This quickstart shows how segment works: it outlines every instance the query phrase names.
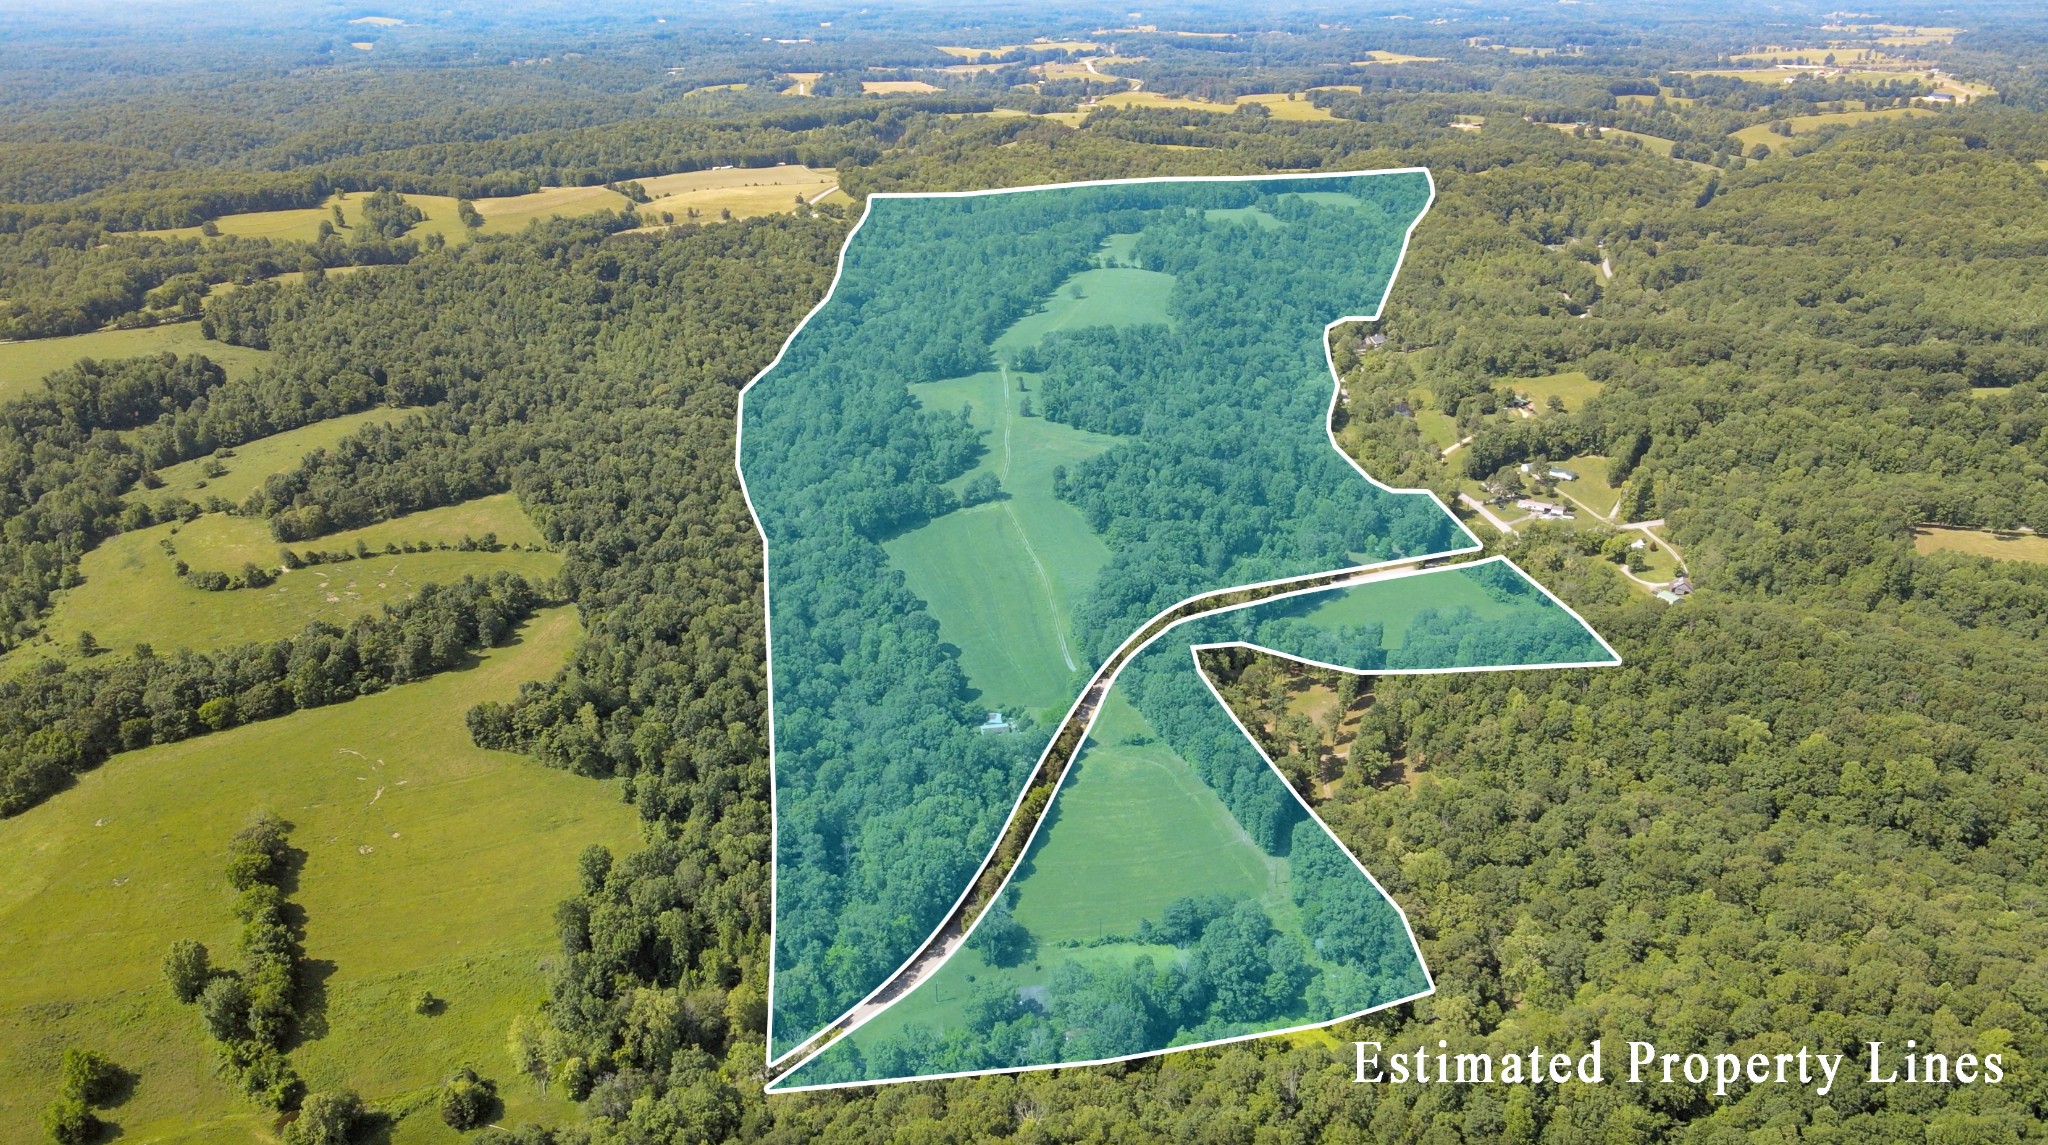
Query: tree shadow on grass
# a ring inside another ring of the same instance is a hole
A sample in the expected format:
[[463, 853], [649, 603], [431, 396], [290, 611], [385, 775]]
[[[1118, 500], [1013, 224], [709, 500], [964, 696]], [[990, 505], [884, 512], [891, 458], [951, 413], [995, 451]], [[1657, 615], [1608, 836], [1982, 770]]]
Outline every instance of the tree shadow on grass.
[[284, 1048], [288, 1052], [304, 1044], [324, 1038], [330, 1032], [327, 1018], [328, 1002], [327, 983], [337, 971], [336, 962], [324, 959], [304, 959], [298, 963], [294, 999], [297, 1020]]

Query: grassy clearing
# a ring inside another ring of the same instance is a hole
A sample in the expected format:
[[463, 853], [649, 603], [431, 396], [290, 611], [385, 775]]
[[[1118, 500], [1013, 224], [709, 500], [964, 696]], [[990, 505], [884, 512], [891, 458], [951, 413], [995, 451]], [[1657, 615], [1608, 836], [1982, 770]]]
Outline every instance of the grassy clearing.
[[1000, 371], [912, 387], [926, 408], [951, 410], [970, 404], [975, 427], [987, 431], [987, 451], [974, 473], [995, 472], [1007, 497], [958, 511], [890, 541], [885, 547], [913, 591], [926, 600], [944, 638], [962, 649], [961, 666], [989, 706], [1058, 713], [1071, 698], [1073, 671], [1084, 666], [1070, 618], [1109, 554], [1077, 510], [1052, 495], [1052, 469], [1075, 464], [1107, 448], [1118, 439], [1019, 414], [1020, 404], [1036, 388], [1033, 376]]
[[410, 596], [422, 584], [458, 581], [464, 574], [510, 570], [534, 579], [550, 578], [560, 569], [560, 555], [546, 551], [378, 553], [387, 542], [453, 542], [494, 530], [505, 544], [539, 543], [538, 533], [508, 494], [406, 517], [296, 545], [297, 550], [350, 551], [359, 539], [374, 551], [370, 558], [287, 571], [268, 588], [208, 592], [178, 577], [160, 542], [168, 539], [192, 569], [237, 573], [245, 562], [278, 569], [280, 547], [261, 520], [211, 513], [181, 527], [168, 523], [111, 537], [81, 560], [83, 583], [60, 594], [41, 642], [24, 645], [0, 661], [5, 666], [72, 648], [80, 631], [91, 632], [104, 647], [121, 652], [143, 641], [164, 652], [183, 647], [202, 649], [293, 635], [315, 619], [339, 624]]
[[819, 72], [792, 72], [783, 74], [792, 82], [790, 87], [784, 89], [781, 94], [809, 97], [813, 95], [812, 86], [825, 73]]
[[[1668, 583], [1680, 573], [1681, 567], [1661, 535], [1657, 534], [1652, 538], [1642, 538], [1651, 542], [1641, 553], [1646, 568], [1635, 573], [1637, 577], [1659, 583]], [[1641, 536], [1642, 531], [1636, 530], [1636, 535]]]
[[1506, 385], [1531, 399], [1533, 412], [1540, 416], [1550, 412], [1547, 403], [1553, 394], [1563, 401], [1566, 412], [1579, 412], [1586, 402], [1599, 394], [1604, 384], [1591, 379], [1582, 371], [1569, 371], [1542, 377], [1510, 380]]
[[[789, 211], [798, 190], [811, 197], [835, 185], [836, 173], [794, 164], [768, 168], [734, 168], [680, 173], [638, 180], [653, 200], [637, 208], [643, 212], [668, 210], [681, 219], [693, 208], [705, 217], [718, 218], [724, 210], [741, 217]], [[622, 211], [632, 204], [625, 196], [601, 186], [546, 187], [531, 194], [472, 200], [484, 222], [479, 229], [484, 234], [516, 233], [535, 220], [592, 214], [605, 210]], [[332, 222], [332, 207], [338, 204], [349, 227], [359, 224], [361, 195], [331, 198], [319, 208], [238, 214], [220, 217], [215, 223], [222, 234], [315, 242], [321, 222]], [[459, 220], [455, 198], [406, 194], [406, 200], [422, 209], [427, 218], [406, 233], [418, 239], [437, 232], [451, 242], [467, 241], [472, 232]], [[187, 228], [160, 234], [199, 235], [199, 228]], [[330, 274], [353, 268], [333, 268]]]
[[[307, 858], [293, 897], [307, 912], [306, 954], [323, 978], [324, 999], [292, 1059], [313, 1089], [353, 1086], [374, 1102], [433, 1085], [465, 1061], [500, 1079], [509, 1122], [573, 1120], [576, 1108], [508, 1078], [503, 1043], [509, 1021], [546, 994], [540, 963], [556, 947], [546, 906], [574, 892], [576, 853], [592, 842], [635, 850], [635, 819], [611, 785], [540, 767], [512, 754], [479, 750], [469, 742], [460, 714], [481, 699], [510, 699], [522, 681], [546, 677], [563, 663], [580, 636], [573, 609], [552, 609], [528, 624], [515, 644], [486, 653], [478, 666], [347, 703], [116, 757], [47, 803], [0, 825], [0, 996], [0, 1140], [42, 1140], [35, 1116], [53, 1091], [57, 1057], [66, 1046], [99, 1047], [142, 1078], [131, 1100], [108, 1114], [129, 1141], [269, 1142], [268, 1122], [222, 1081], [196, 1013], [173, 1002], [159, 977], [162, 952], [174, 938], [197, 937], [220, 959], [232, 959], [235, 927], [221, 870], [224, 841], [260, 810], [287, 817]], [[399, 1145], [460, 1140], [428, 1109], [401, 1122], [391, 1140]], [[418, 1017], [405, 1003], [422, 987], [449, 1003], [440, 1016]]]
[[939, 46], [938, 50], [949, 55], [972, 61], [997, 57], [1016, 50], [1083, 52], [1100, 51], [1102, 46], [1098, 43], [1086, 41], [1058, 41], [1042, 40], [1026, 44], [1016, 44], [993, 47]]
[[[1594, 128], [1588, 127], [1589, 134], [1598, 131], [1596, 138], [1612, 141], [1624, 138], [1637, 140], [1645, 151], [1667, 158], [1671, 158], [1674, 141], [1657, 136], [1610, 127]], [[1579, 125], [1567, 123], [1552, 123], [1551, 126], [1568, 134], [1573, 133]], [[1685, 161], [1702, 170], [1712, 170], [1711, 166], [1691, 161]]]
[[1728, 58], [1738, 62], [1757, 62], [1769, 64], [1790, 64], [1814, 66], [1843, 66], [1851, 64], [1876, 64], [1891, 58], [1881, 51], [1867, 48], [1832, 47], [1802, 48], [1772, 46], [1760, 51], [1736, 54]]
[[1383, 50], [1372, 50], [1367, 53], [1368, 59], [1353, 62], [1353, 66], [1364, 66], [1374, 64], [1393, 64], [1423, 62], [1442, 62], [1442, 57], [1424, 57]]
[[[321, 222], [333, 223], [333, 207], [340, 206], [345, 226], [339, 229], [345, 239], [362, 220], [361, 205], [366, 196], [362, 194], [335, 194], [316, 207], [224, 215], [214, 221], [221, 235], [308, 242], [317, 241]], [[457, 215], [454, 197], [406, 194], [404, 200], [421, 209], [426, 218], [407, 232], [408, 237], [421, 238], [431, 233], [439, 233], [452, 242], [467, 239], [468, 231]], [[198, 227], [148, 233], [182, 237], [201, 235]]]
[[638, 208], [643, 218], [667, 211], [680, 222], [688, 220], [693, 209], [701, 219], [714, 220], [729, 211], [734, 218], [790, 212], [799, 194], [807, 201], [844, 201], [844, 195], [825, 195], [837, 185], [836, 171], [795, 165], [783, 165], [770, 168], [735, 168], [670, 175], [640, 181], [651, 200]]
[[[1005, 369], [911, 387], [925, 407], [950, 411], [967, 405], [988, 449], [975, 470], [955, 483], [963, 485], [985, 471], [999, 478], [1005, 497], [958, 511], [887, 542], [885, 547], [913, 591], [927, 602], [945, 639], [962, 649], [961, 666], [989, 706], [1058, 713], [1071, 698], [1073, 673], [1084, 665], [1070, 617], [1107, 558], [1107, 548], [1074, 508], [1053, 496], [1053, 471], [1099, 453], [1118, 440], [1021, 413], [1037, 389], [1035, 375]], [[1057, 329], [1170, 322], [1165, 305], [1174, 280], [1166, 274], [1111, 266], [1078, 273], [1061, 286], [1039, 311], [1022, 319], [994, 343], [999, 355], [1030, 346]], [[1105, 244], [1104, 261], [1121, 261], [1136, 236], [1117, 236]]]
[[[1212, 789], [1175, 753], [1158, 740], [1157, 732], [1119, 691], [1113, 690], [1060, 794], [1058, 817], [1027, 858], [1028, 867], [1017, 883], [1016, 917], [1041, 944], [1130, 933], [1139, 918], [1158, 919], [1164, 907], [1178, 897], [1218, 893], [1262, 899], [1272, 894], [1284, 864], [1268, 859], [1241, 829]], [[1128, 865], [1133, 855], [1151, 856], [1142, 867]]]
[[[1931, 110], [1923, 108], [1894, 108], [1874, 111], [1847, 111], [1796, 117], [1785, 120], [1790, 126], [1794, 135], [1808, 134], [1826, 127], [1836, 125], [1852, 125], [1936, 114]], [[1768, 124], [1758, 124], [1736, 131], [1733, 137], [1741, 143], [1745, 151], [1761, 143], [1775, 150], [1783, 145], [1784, 137], [1770, 132]]]
[[1437, 408], [1435, 396], [1427, 386], [1419, 386], [1409, 390], [1408, 399], [1417, 427], [1423, 438], [1441, 452], [1456, 443], [1460, 436], [1454, 416]]
[[488, 233], [505, 233], [523, 230], [529, 223], [551, 217], [593, 214], [605, 210], [622, 211], [631, 203], [625, 196], [601, 186], [550, 187], [525, 195], [474, 200], [475, 209], [485, 221], [480, 229]]
[[1305, 616], [1308, 622], [1324, 629], [1350, 625], [1381, 624], [1383, 631], [1381, 646], [1390, 650], [1403, 646], [1408, 628], [1422, 611], [1468, 607], [1480, 621], [1514, 616], [1521, 610], [1518, 606], [1501, 602], [1488, 595], [1481, 585], [1464, 575], [1422, 575], [1375, 582], [1357, 591], [1334, 593]]
[[1812, 74], [1811, 69], [1794, 67], [1771, 66], [1769, 67], [1708, 69], [1699, 69], [1688, 71], [1683, 74], [1725, 77], [1749, 82], [1771, 84], [1785, 83], [1795, 78]]
[[178, 496], [197, 503], [212, 495], [239, 503], [273, 474], [289, 471], [315, 450], [331, 448], [364, 426], [394, 423], [410, 412], [402, 409], [377, 408], [326, 420], [252, 442], [236, 448], [232, 457], [217, 460], [228, 472], [223, 476], [207, 478], [203, 470], [217, 459], [199, 458], [164, 468], [155, 474], [164, 483], [159, 489], [137, 489], [129, 494], [132, 499], [153, 504]]
[[1937, 526], [1921, 526], [1914, 529], [1914, 548], [1922, 554], [1949, 551], [2008, 560], [2048, 563], [2048, 538], [2030, 533], [1960, 529]]
[[1102, 106], [1192, 110], [1223, 114], [1231, 114], [1235, 105], [1172, 97], [1149, 91], [1124, 91], [1106, 96], [1095, 102]]
[[1238, 105], [1255, 104], [1266, 107], [1271, 118], [1276, 120], [1301, 122], [1312, 121], [1329, 121], [1337, 119], [1331, 112], [1296, 94], [1264, 94], [1243, 96], [1237, 100]]
[[1609, 458], [1603, 455], [1585, 454], [1565, 459], [1557, 463], [1562, 467], [1578, 474], [1578, 480], [1557, 482], [1557, 488], [1601, 517], [1611, 517], [1618, 505], [1620, 490], [1608, 483], [1606, 477]]
[[1182, 759], [1157, 741], [1157, 733], [1118, 691], [1111, 690], [1079, 759], [1060, 788], [1055, 810], [1015, 880], [1015, 916], [1039, 944], [1033, 957], [1013, 967], [993, 968], [976, 951], [963, 947], [910, 997], [883, 1012], [857, 1034], [863, 1044], [896, 1035], [912, 1024], [940, 1031], [963, 1023], [974, 986], [998, 981], [1018, 989], [1043, 988], [1062, 963], [1126, 965], [1143, 953], [1162, 965], [1181, 957], [1173, 946], [1122, 942], [1089, 947], [1057, 947], [1051, 943], [1131, 933], [1140, 918], [1158, 919], [1166, 905], [1178, 897], [1223, 893], [1257, 899], [1275, 917], [1292, 917], [1295, 908], [1284, 892], [1285, 860], [1267, 858], [1238, 825], [1217, 796]]
[[168, 352], [180, 355], [201, 354], [222, 365], [232, 376], [241, 376], [269, 359], [271, 352], [245, 348], [205, 339], [197, 322], [183, 322], [139, 329], [99, 331], [82, 335], [0, 343], [0, 401], [34, 391], [48, 374], [70, 366], [82, 358], [109, 360]]
[[862, 81], [862, 88], [864, 94], [905, 94], [937, 92], [942, 89], [923, 81]]

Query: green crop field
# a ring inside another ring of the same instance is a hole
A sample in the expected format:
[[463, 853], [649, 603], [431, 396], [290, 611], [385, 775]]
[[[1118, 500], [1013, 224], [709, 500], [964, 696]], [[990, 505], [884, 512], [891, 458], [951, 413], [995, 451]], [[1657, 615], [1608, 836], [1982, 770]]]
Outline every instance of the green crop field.
[[307, 455], [319, 449], [331, 448], [363, 426], [393, 423], [406, 415], [406, 410], [378, 408], [325, 420], [235, 447], [232, 457], [217, 459], [228, 473], [209, 479], [203, 471], [215, 458], [200, 458], [166, 467], [155, 473], [164, 484], [156, 489], [137, 489], [129, 496], [152, 505], [176, 496], [199, 503], [214, 495], [238, 504], [272, 475], [292, 470]]
[[69, 366], [83, 358], [108, 360], [169, 352], [181, 355], [200, 354], [222, 365], [231, 376], [239, 376], [268, 359], [271, 353], [204, 339], [197, 321], [134, 329], [101, 331], [75, 336], [0, 343], [0, 402], [34, 390], [46, 375]]
[[[988, 450], [975, 470], [954, 482], [958, 488], [985, 471], [996, 475], [1007, 497], [954, 512], [890, 541], [885, 548], [913, 591], [926, 601], [947, 640], [962, 648], [961, 666], [991, 708], [1002, 704], [1057, 715], [1071, 698], [1074, 672], [1084, 667], [1071, 626], [1072, 613], [1107, 558], [1107, 549], [1076, 509], [1053, 496], [1053, 469], [1090, 458], [1119, 440], [1020, 413], [1035, 388], [1034, 376], [1006, 369], [916, 386], [911, 391], [926, 408], [951, 411], [967, 404]], [[1057, 329], [1170, 322], [1165, 305], [1174, 281], [1170, 275], [1111, 266], [1082, 272], [1069, 279], [1038, 312], [1021, 319], [994, 344], [999, 355], [1028, 347]], [[1112, 241], [1105, 255], [1123, 257]]]
[[[1027, 876], [1019, 877], [1015, 916], [1039, 941], [1041, 962], [1049, 957], [1048, 942], [1129, 934], [1139, 918], [1157, 919], [1165, 906], [1176, 898], [1218, 893], [1261, 900], [1269, 913], [1279, 913], [1286, 901], [1278, 892], [1286, 863], [1264, 855], [1205, 782], [1170, 748], [1120, 691], [1113, 691], [1100, 713], [1080, 758], [1062, 786], [1058, 814], [1027, 858]], [[1130, 861], [1139, 854], [1147, 857], [1141, 866]]]
[[[541, 961], [556, 949], [547, 905], [575, 892], [575, 854], [594, 841], [622, 852], [635, 847], [635, 818], [611, 786], [470, 744], [460, 713], [483, 699], [510, 699], [522, 681], [549, 676], [580, 638], [573, 609], [552, 609], [528, 623], [516, 644], [485, 653], [479, 666], [351, 702], [118, 756], [42, 806], [0, 825], [0, 1033], [0, 1140], [41, 1140], [36, 1114], [54, 1092], [57, 1058], [65, 1047], [102, 1048], [141, 1077], [130, 1100], [107, 1113], [128, 1140], [236, 1143], [269, 1141], [269, 1120], [219, 1076], [198, 1013], [173, 1001], [159, 974], [163, 952], [174, 938], [198, 938], [222, 961], [235, 957], [231, 894], [222, 871], [227, 838], [262, 810], [294, 822], [293, 844], [307, 855], [291, 898], [306, 911], [305, 950], [317, 987], [304, 1041], [290, 1056], [313, 1090], [349, 1085], [379, 1103], [432, 1086], [465, 1061], [500, 1079], [509, 1121], [573, 1119], [575, 1107], [508, 1078], [503, 1041], [513, 1015], [530, 1012], [548, 987]], [[397, 1124], [393, 1145], [459, 1140], [428, 1108]], [[420, 1017], [406, 1003], [421, 988], [447, 1001], [443, 1014]]]
[[238, 573], [246, 561], [276, 571], [281, 547], [261, 520], [212, 513], [182, 525], [167, 523], [114, 536], [86, 555], [81, 563], [83, 583], [62, 593], [45, 631], [49, 642], [25, 644], [0, 660], [7, 667], [73, 646], [79, 632], [90, 632], [102, 646], [120, 653], [143, 641], [162, 651], [183, 647], [202, 649], [293, 635], [315, 619], [339, 623], [409, 596], [423, 583], [452, 583], [466, 574], [510, 570], [536, 580], [554, 576], [561, 557], [551, 552], [440, 551], [388, 554], [380, 551], [386, 543], [453, 543], [494, 530], [506, 545], [538, 543], [540, 536], [509, 494], [413, 515], [291, 546], [299, 550], [352, 551], [358, 539], [373, 550], [371, 557], [287, 571], [268, 587], [214, 592], [199, 589], [178, 576], [160, 542], [168, 539], [192, 570]]

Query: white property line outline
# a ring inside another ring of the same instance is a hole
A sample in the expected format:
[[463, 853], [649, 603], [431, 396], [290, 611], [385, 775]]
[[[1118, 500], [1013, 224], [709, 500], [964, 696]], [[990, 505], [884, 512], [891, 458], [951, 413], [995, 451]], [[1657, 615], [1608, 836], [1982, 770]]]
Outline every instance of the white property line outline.
[[[1112, 672], [1107, 687], [1113, 690], [1117, 677], [1147, 649], [1186, 625], [1292, 598], [1351, 589], [1421, 575], [1442, 575], [1492, 564], [1503, 564], [1573, 618], [1608, 654], [1609, 660], [1464, 667], [1362, 670], [1286, 654], [1248, 641], [1222, 641], [1188, 646], [1195, 671], [1216, 702], [1301, 809], [1365, 877], [1400, 918], [1427, 987], [1422, 991], [1318, 1022], [1101, 1059], [1040, 1064], [778, 1088], [772, 1081], [764, 1092], [778, 1094], [1094, 1066], [1324, 1028], [1432, 995], [1437, 989], [1406, 911], [1296, 790], [1241, 721], [1200, 666], [1200, 652], [1218, 648], [1246, 648], [1287, 660], [1362, 677], [1537, 671], [1620, 666], [1622, 658], [1592, 624], [1503, 554], [1481, 560], [1433, 568], [1398, 568], [1336, 584], [1310, 587], [1190, 615], [1154, 635]], [[1047, 807], [1048, 813], [1079, 761], [1102, 705], [1088, 719], [1082, 738], [1062, 770]], [[1016, 878], [1050, 814], [1041, 817], [991, 900], [999, 898]], [[815, 1050], [783, 1072], [794, 1074], [889, 1009], [884, 1007]], [[963, 933], [960, 949], [987, 916], [986, 911]], [[941, 965], [958, 955], [958, 948]]]
[[[779, 825], [775, 746], [772, 598], [769, 540], [750, 495], [743, 467], [746, 394], [777, 368], [803, 330], [830, 304], [843, 278], [846, 256], [872, 212], [866, 209], [841, 246], [832, 281], [825, 294], [786, 338], [773, 360], [741, 388], [736, 405], [734, 458], [743, 495], [763, 549], [764, 667], [769, 690], [768, 727], [771, 826], [769, 973], [765, 997], [765, 1053], [769, 1067], [798, 1056], [810, 1044], [877, 996], [916, 962], [959, 910], [996, 854], [1030, 791], [1030, 778], [1043, 768], [1063, 729], [1102, 678], [1100, 666], [1080, 691], [1032, 768], [981, 863], [938, 923], [902, 963], [867, 994], [778, 1057], [775, 1051], [775, 964], [777, 949]], [[1480, 552], [1484, 547], [1431, 489], [1390, 487], [1374, 478], [1336, 442], [1334, 417], [1344, 391], [1330, 345], [1330, 333], [1341, 324], [1379, 321], [1408, 253], [1414, 231], [1433, 206], [1437, 192], [1432, 173], [1423, 166], [1362, 171], [1220, 176], [1154, 176], [945, 192], [875, 192], [868, 199], [950, 199], [1088, 187], [1177, 183], [1274, 182], [1319, 179], [1354, 179], [1379, 175], [1421, 174], [1429, 191], [1425, 203], [1408, 225], [1380, 298], [1370, 314], [1342, 316], [1325, 324], [1322, 342], [1334, 389], [1323, 423], [1332, 450], [1373, 487], [1388, 493], [1426, 495], [1469, 543], [1465, 546], [1357, 566], [1300, 574], [1252, 584], [1225, 586], [1194, 594], [1162, 610], [1137, 628], [1102, 663], [1113, 664], [1148, 629], [1175, 611], [1209, 597]]]

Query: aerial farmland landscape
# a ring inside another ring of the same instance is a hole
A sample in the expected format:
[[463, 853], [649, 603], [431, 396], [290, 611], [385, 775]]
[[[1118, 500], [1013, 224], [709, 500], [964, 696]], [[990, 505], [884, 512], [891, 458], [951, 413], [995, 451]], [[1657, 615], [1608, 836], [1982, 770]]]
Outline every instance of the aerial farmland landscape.
[[2019, 0], [1847, 10], [1811, 3], [1104, 4], [727, 2], [631, 6], [25, 0], [0, 10], [0, 1141], [185, 1145], [686, 1145], [821, 1142], [1892, 1142], [2015, 1145], [2048, 1137], [2048, 350], [2048, 17]]

